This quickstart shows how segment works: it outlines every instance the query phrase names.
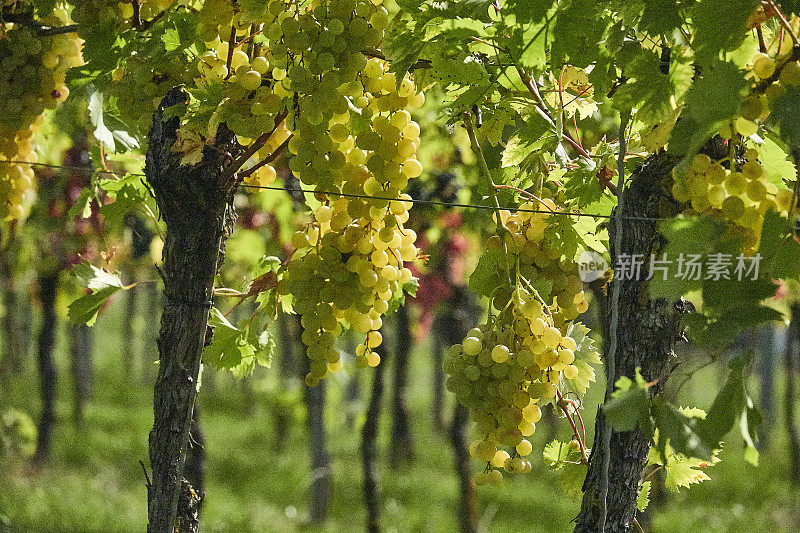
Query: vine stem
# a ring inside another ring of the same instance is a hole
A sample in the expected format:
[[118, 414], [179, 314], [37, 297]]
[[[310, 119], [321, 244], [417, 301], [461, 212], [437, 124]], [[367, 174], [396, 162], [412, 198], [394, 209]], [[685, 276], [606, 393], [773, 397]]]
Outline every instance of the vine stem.
[[[617, 255], [621, 254], [623, 225], [622, 218], [622, 212], [624, 204], [624, 192], [626, 140], [625, 133], [630, 117], [630, 112], [622, 113], [619, 131], [618, 180], [618, 203], [613, 215], [613, 219], [615, 231], [614, 240], [614, 250]], [[609, 347], [606, 358], [607, 377], [606, 382], [606, 399], [613, 388], [616, 369], [616, 353], [618, 346], [617, 332], [619, 323], [619, 304], [621, 289], [621, 280], [615, 275], [612, 279], [612, 296], [610, 312], [609, 335]], [[611, 434], [611, 427], [605, 415], [603, 421], [603, 438], [601, 444], [602, 457], [601, 482], [601, 532], [604, 532], [607, 515], [607, 501], [609, 481]]]
[[553, 213], [557, 213], [546, 204], [539, 197], [534, 194], [520, 188], [508, 185], [499, 185], [493, 184], [495, 189], [506, 189], [515, 191], [528, 197], [539, 202], [543, 206]]
[[767, 0], [767, 4], [774, 10], [778, 17], [780, 21], [781, 25], [789, 35], [796, 46], [799, 43], [798, 38], [795, 34], [791, 26], [779, 6], [774, 0]]
[[[463, 114], [463, 122], [469, 136], [471, 148], [473, 152], [478, 160], [480, 173], [489, 186], [494, 201], [496, 221], [501, 234], [505, 233], [510, 234], [501, 216], [501, 209], [497, 194], [497, 186], [493, 181], [489, 168], [477, 138], [471, 115], [468, 111]], [[511, 268], [508, 262], [508, 249], [505, 240], [501, 237], [502, 246], [503, 245], [506, 269], [509, 281], [513, 282], [513, 278], [511, 274]]]
[[558, 387], [556, 387], [556, 392], [558, 399], [558, 404], [568, 420], [573, 430], [575, 437], [579, 444], [581, 456], [582, 456], [581, 464], [588, 465], [588, 459], [585, 446], [584, 439], [581, 435], [566, 405], [571, 405], [571, 402], [564, 399]]

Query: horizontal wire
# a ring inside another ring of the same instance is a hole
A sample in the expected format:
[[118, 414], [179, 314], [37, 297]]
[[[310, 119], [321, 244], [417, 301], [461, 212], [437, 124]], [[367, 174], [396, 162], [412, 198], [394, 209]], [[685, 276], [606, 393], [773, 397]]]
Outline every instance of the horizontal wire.
[[[496, 210], [497, 206], [459, 203], [420, 199], [408, 199], [393, 197], [386, 197], [339, 192], [275, 186], [259, 186], [242, 183], [240, 186], [251, 189], [277, 190], [287, 192], [297, 192], [366, 199], [405, 202], [409, 202], [414, 204], [433, 205], [451, 208], [460, 208], [486, 210]], [[142, 173], [127, 173], [101, 170], [97, 170], [92, 167], [81, 166], [63, 165], [12, 160], [0, 160], [0, 163], [23, 164], [50, 168], [83, 171], [92, 174], [105, 174], [121, 176], [129, 175], [141, 177], [147, 177]], [[500, 209], [512, 212], [521, 212], [539, 214], [557, 215], [611, 219], [610, 215], [586, 213], [574, 211], [564, 211], [542, 210], [501, 206]], [[657, 217], [649, 217], [623, 216], [622, 218], [628, 220], [657, 221], [662, 219]]]

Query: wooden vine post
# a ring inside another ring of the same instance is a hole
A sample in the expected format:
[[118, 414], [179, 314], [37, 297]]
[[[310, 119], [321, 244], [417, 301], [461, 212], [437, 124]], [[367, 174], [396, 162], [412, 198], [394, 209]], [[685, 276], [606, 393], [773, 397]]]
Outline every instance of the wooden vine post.
[[224, 245], [232, 215], [230, 203], [236, 180], [230, 168], [242, 150], [232, 133], [223, 125], [218, 130], [215, 145], [204, 147], [202, 161], [196, 166], [180, 165], [182, 154], [173, 150], [180, 121], [178, 117], [162, 120], [165, 108], [186, 102], [187, 96], [180, 88], [174, 88], [165, 97], [156, 113], [150, 130], [145, 172], [166, 226], [163, 256], [164, 305], [158, 342], [160, 364], [154, 394], [154, 425], [149, 437], [149, 447], [152, 481], [148, 488], [148, 533], [172, 533], [175, 528], [179, 531], [195, 531], [200, 498], [182, 476], [195, 399], [202, 351], [205, 343], [215, 275], [222, 261]]

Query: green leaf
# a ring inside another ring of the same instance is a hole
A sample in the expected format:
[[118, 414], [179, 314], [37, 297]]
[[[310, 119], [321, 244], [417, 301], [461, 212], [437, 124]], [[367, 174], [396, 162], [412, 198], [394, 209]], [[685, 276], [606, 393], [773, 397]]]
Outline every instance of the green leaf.
[[658, 430], [658, 439], [655, 446], [665, 460], [667, 444], [676, 452], [687, 456], [708, 460], [712, 459], [714, 446], [708, 446], [697, 432], [697, 425], [701, 419], [688, 416], [671, 404], [659, 397], [655, 397], [651, 403], [651, 411], [655, 425]]
[[661, 72], [661, 56], [652, 50], [643, 49], [636, 57], [625, 66], [623, 73], [629, 79], [616, 92], [613, 97], [613, 103], [615, 108], [622, 110], [637, 108], [637, 119], [648, 125], [656, 124], [672, 111], [673, 101], [681, 99], [690, 86], [693, 73], [692, 67], [677, 54], [672, 54], [677, 57], [670, 62], [669, 69], [666, 74]]
[[85, 324], [89, 326], [93, 325], [101, 308], [109, 298], [122, 288], [109, 286], [104, 288], [97, 290], [92, 293], [75, 300], [68, 305], [68, 318], [76, 323]]
[[577, 346], [574, 352], [575, 356], [573, 363], [579, 370], [578, 377], [568, 381], [572, 390], [580, 396], [584, 395], [590, 384], [596, 380], [595, 367], [602, 364], [600, 355], [595, 348], [594, 340], [587, 334], [591, 331], [586, 326], [579, 322], [573, 322], [568, 328], [566, 334], [574, 339]]
[[214, 329], [212, 341], [203, 351], [203, 361], [216, 367], [228, 369], [237, 374], [249, 374], [253, 367], [256, 348], [249, 343], [247, 337], [247, 332], [240, 329], [231, 324], [223, 314], [216, 308], [212, 308], [209, 322]]
[[719, 59], [720, 52], [733, 50], [739, 47], [748, 33], [747, 22], [749, 17], [760, 4], [759, 0], [704, 0], [695, 4], [691, 13], [691, 17], [695, 30], [692, 44], [698, 61], [704, 66]]
[[431, 15], [437, 17], [441, 17], [445, 19], [469, 18], [486, 22], [491, 22], [489, 14], [489, 8], [492, 4], [492, 0], [438, 0], [428, 4], [428, 8]]
[[734, 63], [717, 61], [703, 66], [701, 75], [689, 89], [686, 95], [686, 105], [674, 127], [670, 138], [668, 151], [675, 154], [693, 156], [702, 144], [714, 135], [726, 123], [738, 114], [742, 98], [749, 84], [744, 75]]
[[172, 51], [177, 49], [181, 46], [181, 42], [179, 34], [177, 28], [167, 28], [164, 32], [161, 37], [166, 51]]
[[732, 428], [747, 406], [744, 386], [743, 373], [745, 366], [750, 360], [750, 354], [744, 354], [731, 361], [730, 365], [731, 369], [727, 381], [716, 397], [704, 420], [697, 421], [697, 435], [713, 449], [719, 448], [721, 441]]
[[112, 154], [115, 150], [115, 142], [113, 134], [105, 125], [103, 119], [103, 92], [95, 91], [90, 95], [88, 109], [91, 122], [95, 129], [93, 133], [96, 139], [105, 145]]
[[89, 188], [87, 187], [82, 189], [79, 196], [69, 210], [68, 215], [71, 219], [80, 216], [83, 218], [89, 218], [91, 215], [91, 203], [94, 198], [94, 192]]
[[639, 25], [639, 29], [647, 33], [652, 36], [657, 36], [670, 33], [683, 24], [684, 20], [679, 11], [680, 5], [676, 0], [644, 0], [645, 5]]
[[754, 466], [758, 466], [759, 453], [756, 447], [757, 436], [756, 432], [762, 421], [762, 417], [760, 411], [753, 406], [752, 398], [746, 398], [747, 408], [744, 410], [740, 419], [740, 428], [742, 437], [745, 443], [745, 449], [744, 458]]
[[611, 395], [611, 399], [604, 404], [602, 408], [607, 419], [615, 431], [631, 431], [638, 427], [645, 432], [650, 425], [649, 400], [648, 386], [637, 367], [635, 381], [625, 376], [619, 378]]
[[759, 146], [759, 161], [769, 177], [769, 181], [780, 188], [786, 187], [786, 181], [794, 181], [797, 175], [795, 165], [788, 159], [788, 155], [784, 148], [773, 140], [768, 135], [763, 144]]
[[688, 487], [699, 482], [710, 479], [704, 470], [719, 460], [715, 457], [711, 462], [697, 458], [691, 458], [678, 454], [671, 454], [667, 462], [663, 467], [665, 472], [665, 485], [667, 489], [673, 492], [678, 492], [679, 487]]
[[793, 85], [788, 85], [785, 89], [775, 100], [772, 105], [771, 118], [778, 124], [782, 140], [791, 146], [800, 146], [800, 87]]
[[639, 490], [637, 497], [637, 510], [642, 513], [647, 507], [649, 503], [649, 497], [651, 485], [651, 481], [648, 480], [643, 482]]
[[559, 10], [553, 32], [553, 38], [551, 50], [551, 66], [556, 69], [567, 63], [583, 69], [594, 61], [598, 56], [603, 35], [611, 20], [604, 12], [604, 3], [591, 0], [574, 0]]
[[507, 256], [501, 249], [486, 249], [480, 258], [472, 274], [470, 275], [468, 285], [470, 291], [480, 296], [490, 297], [495, 289], [502, 284], [508, 284], [507, 271]]
[[83, 287], [94, 290], [103, 289], [109, 287], [123, 288], [124, 286], [119, 275], [95, 266], [85, 260], [72, 269], [72, 274], [76, 277], [79, 284]]

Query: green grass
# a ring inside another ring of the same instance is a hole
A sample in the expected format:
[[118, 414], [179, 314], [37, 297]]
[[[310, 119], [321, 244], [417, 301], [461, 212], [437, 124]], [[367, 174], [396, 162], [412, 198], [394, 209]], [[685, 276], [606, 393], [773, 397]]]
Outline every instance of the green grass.
[[[96, 383], [94, 399], [87, 413], [86, 430], [76, 430], [71, 419], [71, 392], [63, 338], [58, 343], [59, 388], [53, 460], [36, 473], [20, 460], [0, 461], [0, 532], [142, 532], [146, 521], [146, 488], [140, 460], [147, 464], [147, 437], [152, 421], [152, 384], [123, 374], [117, 325], [119, 302], [99, 319], [96, 331]], [[203, 532], [283, 532], [306, 531], [346, 532], [363, 530], [364, 518], [359, 450], [360, 418], [351, 429], [344, 420], [343, 379], [329, 381], [327, 423], [333, 467], [333, 497], [327, 524], [322, 530], [306, 527], [311, 476], [302, 408], [282, 451], [275, 450], [273, 410], [277, 400], [276, 373], [266, 369], [251, 380], [249, 393], [228, 375], [216, 375], [212, 388], [208, 374], [201, 395], [202, 423], [206, 438], [207, 466], [207, 495], [202, 525]], [[651, 527], [655, 532], [734, 532], [757, 527], [769, 531], [800, 531], [800, 507], [789, 484], [784, 434], [776, 430], [758, 469], [744, 462], [738, 444], [722, 451], [723, 461], [709, 470], [712, 480], [668, 496], [654, 506]], [[418, 457], [412, 466], [392, 472], [385, 463], [389, 434], [388, 415], [382, 420], [380, 478], [383, 520], [387, 532], [455, 532], [457, 488], [448, 440], [432, 431], [430, 414], [430, 359], [423, 346], [414, 353], [410, 397]], [[501, 487], [480, 487], [478, 497], [481, 525], [490, 532], [569, 532], [580, 503], [565, 495], [556, 476], [535, 460], [532, 474], [507, 479]], [[0, 398], [3, 404], [38, 413], [38, 387], [31, 357], [26, 370]], [[706, 407], [719, 381], [711, 369], [693, 379], [714, 384], [694, 399]], [[536, 435], [534, 459], [544, 443], [546, 431], [541, 427]], [[371, 371], [364, 372], [362, 394], [367, 394]], [[565, 423], [557, 428], [557, 434], [567, 437]], [[590, 426], [594, 416], [590, 408], [585, 418]]]

